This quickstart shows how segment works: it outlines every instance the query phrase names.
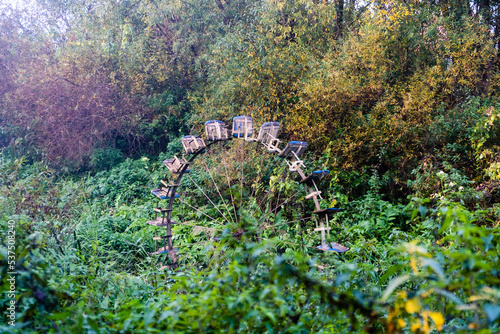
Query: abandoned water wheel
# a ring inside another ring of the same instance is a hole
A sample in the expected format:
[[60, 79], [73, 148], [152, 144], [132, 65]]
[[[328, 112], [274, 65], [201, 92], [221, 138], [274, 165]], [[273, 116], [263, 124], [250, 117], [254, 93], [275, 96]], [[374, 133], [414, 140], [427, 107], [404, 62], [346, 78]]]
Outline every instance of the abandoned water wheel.
[[[280, 126], [279, 122], [269, 122], [262, 125], [257, 136], [254, 136], [253, 121], [250, 116], [237, 116], [233, 120], [230, 136], [224, 122], [216, 120], [211, 120], [205, 123], [205, 132], [206, 142], [203, 138], [191, 135], [183, 137], [181, 141], [187, 157], [176, 157], [163, 161], [169, 171], [161, 181], [161, 185], [150, 192], [157, 198], [157, 204], [155, 208], [155, 218], [147, 223], [161, 228], [156, 230], [154, 239], [156, 250], [150, 255], [168, 254], [171, 265], [175, 267], [177, 262], [176, 252], [172, 240], [172, 225], [184, 223], [172, 221], [172, 213], [176, 199], [184, 205], [215, 222], [218, 220], [205, 212], [195, 205], [194, 206], [182, 200], [177, 192], [182, 180], [187, 178], [213, 206], [221, 217], [228, 223], [238, 221], [238, 215], [235, 203], [235, 198], [239, 194], [230, 192], [230, 202], [225, 200], [220, 188], [206, 164], [206, 169], [215, 188], [211, 189], [213, 195], [218, 194], [220, 198], [217, 204], [207, 193], [206, 189], [190, 176], [190, 171], [196, 160], [204, 153], [210, 154], [216, 146], [222, 151], [228, 141], [234, 139], [239, 142], [237, 149], [243, 150], [244, 143], [249, 142], [259, 144], [271, 155], [275, 153], [285, 162], [291, 174], [298, 173], [298, 180], [303, 185], [306, 192], [305, 200], [313, 200], [315, 209], [313, 213], [319, 218], [314, 230], [321, 233], [321, 245], [315, 248], [324, 251], [344, 252], [349, 249], [334, 242], [327, 244], [325, 233], [329, 231], [328, 215], [343, 210], [336, 208], [321, 209], [319, 199], [322, 195], [315, 183], [331, 172], [327, 170], [314, 171], [308, 177], [303, 173], [304, 161], [300, 158], [307, 147], [307, 143], [300, 141], [291, 141], [283, 149], [279, 148], [281, 141], [277, 138]], [[226, 190], [232, 188], [226, 158], [222, 155], [219, 162], [222, 170], [218, 174], [220, 181], [224, 179], [223, 170], [227, 179], [227, 185]], [[242, 161], [241, 167], [239, 211], [242, 205], [244, 166]], [[217, 231], [216, 228], [198, 225], [193, 225], [197, 228], [211, 232]], [[278, 196], [277, 206], [270, 212], [275, 212], [289, 201], [280, 201]], [[165, 231], [159, 236], [158, 231]], [[163, 266], [159, 269], [168, 268]]]

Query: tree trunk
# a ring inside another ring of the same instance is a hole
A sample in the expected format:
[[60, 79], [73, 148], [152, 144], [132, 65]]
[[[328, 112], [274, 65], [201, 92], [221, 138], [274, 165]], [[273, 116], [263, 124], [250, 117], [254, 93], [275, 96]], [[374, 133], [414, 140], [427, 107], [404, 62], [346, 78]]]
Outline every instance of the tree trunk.
[[336, 32], [337, 38], [340, 38], [342, 36], [343, 30], [343, 26], [344, 6], [344, 0], [337, 0], [336, 17]]

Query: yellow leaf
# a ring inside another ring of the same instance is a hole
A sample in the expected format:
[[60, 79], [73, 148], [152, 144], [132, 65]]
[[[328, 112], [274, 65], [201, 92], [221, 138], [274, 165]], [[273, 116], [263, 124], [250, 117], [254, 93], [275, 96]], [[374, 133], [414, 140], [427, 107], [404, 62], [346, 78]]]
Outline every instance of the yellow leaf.
[[411, 266], [415, 274], [418, 274], [418, 270], [415, 258], [412, 256], [410, 260], [411, 260]]
[[415, 322], [411, 325], [410, 329], [412, 332], [416, 332], [417, 331], [421, 328], [421, 324], [419, 322]]
[[429, 311], [428, 313], [430, 318], [432, 319], [435, 325], [437, 330], [440, 331], [442, 330], [444, 323], [444, 318], [442, 314], [438, 312]]
[[428, 313], [426, 312], [422, 312], [423, 323], [423, 327], [422, 330], [425, 334], [429, 334], [430, 330], [428, 322]]
[[406, 324], [404, 320], [399, 318], [400, 319], [397, 319], [398, 324], [400, 328], [402, 328], [406, 326]]
[[406, 302], [405, 307], [406, 311], [411, 314], [420, 311], [421, 307], [420, 301], [417, 297], [410, 299]]
[[490, 299], [489, 298], [488, 296], [475, 295], [471, 295], [473, 296], [470, 296], [469, 300], [472, 302], [480, 300]]

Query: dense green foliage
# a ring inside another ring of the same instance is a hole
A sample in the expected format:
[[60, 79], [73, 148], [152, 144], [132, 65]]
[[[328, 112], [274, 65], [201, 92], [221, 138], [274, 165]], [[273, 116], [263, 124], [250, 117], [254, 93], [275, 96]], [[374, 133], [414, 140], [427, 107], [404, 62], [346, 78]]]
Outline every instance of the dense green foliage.
[[[0, 223], [2, 232], [16, 226], [17, 327], [10, 326], [2, 313], [0, 331], [21, 333], [264, 332], [322, 333], [381, 332], [467, 332], [494, 333], [500, 331], [500, 57], [500, 2], [441, 0], [409, 1], [391, 0], [281, 1], [209, 0], [79, 1], [33, 0], [23, 11], [0, 3]], [[183, 181], [180, 200], [175, 201], [173, 235], [179, 258], [179, 268], [159, 271], [160, 264], [169, 262], [165, 255], [152, 256], [156, 227], [147, 224], [155, 204], [150, 191], [166, 173], [161, 161], [181, 152], [180, 136], [203, 133], [203, 123], [211, 118], [229, 121], [236, 115], [252, 115], [257, 126], [268, 120], [282, 123], [280, 138], [308, 141], [307, 169], [330, 168], [332, 176], [321, 183], [323, 208], [334, 204], [347, 210], [332, 217], [328, 239], [351, 248], [347, 253], [318, 252], [319, 238], [303, 191], [281, 160], [249, 144], [228, 143], [222, 154], [217, 146], [205, 154]], [[6, 237], [0, 241], [1, 285], [0, 304], [3, 313], [9, 303], [8, 246]], [[195, 184], [203, 185], [205, 197]]]
[[[259, 185], [272, 192], [262, 206], [258, 206], [259, 195], [246, 194], [238, 222], [219, 224], [178, 203], [173, 217], [185, 223], [174, 227], [174, 241], [180, 257], [180, 267], [175, 271], [157, 271], [161, 257], [151, 257], [147, 254], [155, 249], [152, 240], [155, 228], [144, 223], [150, 219], [153, 205], [149, 192], [164, 172], [158, 162], [145, 159], [127, 160], [109, 171], [75, 180], [58, 178], [48, 169], [39, 164], [25, 165], [25, 160], [10, 158], [4, 153], [1, 166], [2, 179], [0, 205], [6, 209], [1, 220], [4, 229], [9, 221], [15, 221], [17, 240], [18, 301], [19, 311], [18, 328], [1, 327], [7, 332], [144, 332], [168, 330], [174, 332], [381, 332], [420, 331], [426, 333], [433, 329], [464, 332], [481, 328], [486, 334], [495, 332], [500, 324], [499, 299], [500, 236], [498, 226], [500, 207], [496, 204], [472, 212], [458, 202], [474, 196], [478, 202], [485, 192], [478, 191], [456, 170], [418, 176], [437, 179], [439, 184], [429, 199], [412, 198], [408, 204], [392, 203], [381, 198], [380, 188], [385, 181], [375, 175], [366, 180], [368, 190], [364, 196], [352, 199], [348, 189], [342, 189], [343, 176], [337, 173], [322, 189], [329, 194], [328, 201], [336, 198], [347, 211], [334, 217], [330, 239], [351, 247], [350, 251], [341, 255], [317, 252], [318, 235], [312, 233], [313, 220], [293, 221], [310, 210], [302, 205], [304, 194], [290, 201], [286, 209], [265, 218], [266, 206], [278, 197], [291, 198], [298, 185], [292, 178], [275, 183], [282, 169], [276, 166], [277, 175], [264, 174], [245, 177], [245, 182], [256, 184], [255, 177], [261, 180]], [[212, 151], [191, 177], [202, 185], [218, 165], [211, 160]], [[212, 215], [218, 214], [196, 203], [200, 196], [188, 182], [183, 193], [188, 201]], [[7, 291], [7, 244], [3, 243], [2, 254], [3, 286]], [[232, 167], [258, 171], [263, 163], [250, 156], [245, 165]], [[236, 231], [245, 231], [240, 238], [233, 237]], [[209, 240], [214, 234], [221, 238], [216, 242]], [[233, 192], [221, 191], [237, 196], [239, 189]], [[237, 148], [232, 157], [238, 156], [241, 150]], [[205, 191], [216, 191], [207, 186]]]
[[[328, 149], [333, 158], [328, 162], [335, 167], [362, 172], [375, 168], [380, 175], [388, 173], [393, 180], [389, 190], [396, 195], [408, 194], [407, 179], [423, 158], [440, 163], [446, 161], [466, 171], [467, 177], [482, 179], [486, 170], [498, 175], [497, 129], [475, 129], [497, 113], [500, 19], [497, 1], [422, 1], [409, 3], [389, 0], [367, 2], [347, 1], [204, 1], [165, 1], [117, 2], [104, 0], [95, 2], [32, 1], [31, 10], [21, 11], [2, 6], [0, 17], [1, 66], [0, 107], [1, 141], [67, 170], [95, 168], [88, 158], [114, 148], [129, 156], [143, 152], [157, 154], [187, 130], [201, 131], [203, 122], [212, 118], [227, 120], [239, 114], [249, 114], [259, 123], [275, 119], [282, 123], [285, 137], [307, 141], [320, 152]], [[38, 20], [30, 16], [35, 10]]]

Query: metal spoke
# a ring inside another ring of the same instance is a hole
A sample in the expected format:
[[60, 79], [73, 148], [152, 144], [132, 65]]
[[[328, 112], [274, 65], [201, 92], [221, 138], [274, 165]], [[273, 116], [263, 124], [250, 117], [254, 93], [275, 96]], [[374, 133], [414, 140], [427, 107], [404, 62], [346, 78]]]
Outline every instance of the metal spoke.
[[233, 224], [235, 223], [228, 207], [225, 200], [224, 199], [217, 184], [214, 179], [206, 163], [204, 163], [206, 169], [209, 174], [212, 181], [215, 187], [216, 188], [222, 202], [223, 202], [227, 212], [230, 217]]
[[213, 221], [218, 222], [216, 223], [220, 224], [216, 219], [210, 216], [204, 212], [197, 208], [193, 206], [179, 198], [178, 199], [179, 201], [184, 204], [190, 207], [196, 211], [199, 212], [209, 218]]
[[[252, 186], [252, 191], [249, 198], [252, 198], [257, 192], [257, 190], [258, 186], [256, 185], [254, 186]], [[261, 177], [260, 173], [261, 173], [263, 165], [263, 159], [261, 159], [260, 164], [261, 162], [259, 173], [257, 176], [256, 181], [257, 181], [262, 178]], [[248, 201], [247, 211], [250, 210], [251, 202], [252, 201]], [[257, 204], [256, 202], [258, 201], [255, 201], [256, 205]], [[260, 209], [260, 206], [259, 207]]]
[[193, 179], [188, 173], [188, 176], [190, 179], [196, 186], [204, 195], [208, 200], [214, 207], [222, 216], [226, 221], [228, 223], [230, 223], [225, 216], [217, 207], [215, 204], [202, 189]]
[[304, 218], [288, 222], [276, 224], [275, 225], [271, 225], [260, 228], [261, 230], [266, 229], [272, 228], [277, 226], [289, 224], [297, 222], [304, 220], [310, 219], [313, 217], [308, 217]]
[[183, 247], [190, 246], [202, 243], [206, 243], [210, 241], [208, 240], [203, 240], [205, 241], [201, 241], [188, 244], [182, 244], [184, 245], [175, 246], [178, 248]]
[[177, 223], [177, 225], [192, 226], [194, 227], [207, 228], [221, 232], [223, 232], [223, 230], [209, 227], [193, 224], [185, 222], [181, 222], [183, 223]]
[[[280, 242], [283, 243], [297, 246], [313, 248], [316, 249], [317, 247], [315, 246], [303, 245], [289, 242], [280, 240], [276, 242]], [[274, 241], [276, 240], [266, 238], [262, 238], [262, 240]]]
[[[266, 194], [259, 203], [258, 206], [260, 207], [262, 204], [267, 198], [271, 192], [271, 190], [268, 190]], [[285, 171], [283, 171], [280, 177], [282, 177], [285, 173]]]
[[268, 189], [268, 190], [264, 196], [263, 196], [262, 200], [258, 203], [258, 207], [260, 208], [262, 204], [267, 198], [272, 191]]
[[295, 194], [279, 205], [274, 209], [263, 216], [257, 223], [259, 223], [263, 220], [269, 215], [271, 214], [279, 208], [287, 203], [300, 193], [303, 189], [298, 190]]
[[[231, 189], [230, 181], [227, 168], [227, 164], [224, 154], [223, 156], [223, 162], [225, 169], [228, 185], [228, 189]], [[234, 197], [233, 196], [232, 191], [230, 191], [231, 200], [235, 216], [236, 223], [237, 222], [238, 222], [236, 209], [234, 201]]]
[[243, 202], [243, 170], [244, 166], [243, 159], [243, 155], [244, 153], [242, 148], [244, 144], [244, 141], [241, 145], [240, 143], [240, 159], [241, 167], [240, 186], [240, 205], [239, 210], [241, 213], [241, 209]]

